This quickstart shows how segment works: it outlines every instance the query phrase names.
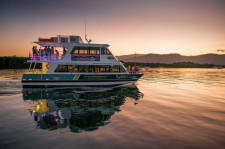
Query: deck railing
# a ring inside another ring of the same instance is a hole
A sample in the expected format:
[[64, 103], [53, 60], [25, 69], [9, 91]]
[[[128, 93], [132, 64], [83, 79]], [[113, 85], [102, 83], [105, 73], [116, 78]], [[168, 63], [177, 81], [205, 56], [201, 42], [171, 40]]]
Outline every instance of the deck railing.
[[129, 71], [128, 70], [129, 74], [143, 74], [143, 71], [141, 70], [137, 71], [131, 71], [133, 72]]
[[126, 67], [126, 71], [130, 74], [143, 74], [143, 70], [139, 67], [140, 68], [131, 70], [127, 68]]
[[54, 55], [48, 56], [39, 56], [35, 55], [31, 57], [29, 57], [29, 61], [58, 61], [62, 60], [65, 55], [58, 56]]

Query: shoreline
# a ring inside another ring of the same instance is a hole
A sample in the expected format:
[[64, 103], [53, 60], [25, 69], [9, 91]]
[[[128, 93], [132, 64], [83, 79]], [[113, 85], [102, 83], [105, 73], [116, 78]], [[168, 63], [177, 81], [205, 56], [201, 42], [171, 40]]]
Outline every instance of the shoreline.
[[221, 65], [209, 64], [202, 64], [190, 62], [178, 62], [170, 64], [162, 63], [147, 63], [131, 62], [125, 62], [121, 61], [121, 63], [123, 63], [125, 67], [130, 66], [128, 65], [136, 66], [134, 65], [140, 66], [144, 68], [144, 67], [155, 68], [213, 68], [215, 69], [220, 68], [222, 68], [220, 67], [225, 68], [225, 65]]
[[[143, 67], [158, 68], [216, 68], [214, 69], [221, 68], [225, 68], [225, 65], [206, 64], [202, 64], [190, 62], [176, 62], [171, 64], [163, 63], [147, 63], [133, 62], [129, 62], [119, 61], [124, 64], [125, 68], [126, 67], [130, 65], [134, 66], [135, 65]], [[0, 69], [28, 69], [29, 67], [29, 63], [27, 62], [28, 58], [29, 57], [23, 57], [10, 56], [6, 57], [0, 57]], [[40, 67], [42, 66], [37, 66]]]

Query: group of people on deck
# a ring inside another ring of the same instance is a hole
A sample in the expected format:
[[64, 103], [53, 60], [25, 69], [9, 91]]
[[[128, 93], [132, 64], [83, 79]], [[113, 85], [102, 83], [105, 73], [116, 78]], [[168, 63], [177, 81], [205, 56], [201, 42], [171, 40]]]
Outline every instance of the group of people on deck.
[[139, 72], [140, 69], [139, 66], [134, 66], [130, 65], [132, 66], [129, 65], [127, 68], [127, 71], [132, 74], [140, 73]]
[[36, 46], [33, 46], [32, 51], [33, 54], [32, 59], [35, 60], [57, 60], [59, 57], [59, 51], [53, 47], [50, 48], [49, 46], [44, 47], [44, 49], [39, 48], [41, 49], [38, 50]]

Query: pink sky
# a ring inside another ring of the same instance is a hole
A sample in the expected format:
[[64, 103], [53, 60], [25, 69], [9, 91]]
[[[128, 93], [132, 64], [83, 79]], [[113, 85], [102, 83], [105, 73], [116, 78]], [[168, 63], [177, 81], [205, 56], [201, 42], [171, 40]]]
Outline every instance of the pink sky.
[[84, 19], [87, 15], [87, 29], [88, 37], [92, 39], [95, 43], [105, 43], [109, 44], [111, 49], [115, 55], [119, 55], [139, 53], [145, 54], [150, 53], [157, 53], [162, 54], [173, 53], [177, 53], [185, 55], [195, 55], [207, 53], [215, 53], [217, 49], [225, 49], [225, 1], [221, 0], [167, 0], [155, 0], [151, 1], [143, 0], [138, 1], [132, 0], [116, 1], [102, 1], [104, 0], [90, 1], [86, 0], [82, 1], [78, 0], [74, 1], [63, 1], [57, 0], [53, 3], [44, 1], [32, 1], [23, 0], [19, 1], [4, 1], [0, 8], [0, 56], [27, 56], [33, 45], [32, 42], [37, 40], [40, 37], [49, 37], [59, 35], [80, 35], [84, 39]]

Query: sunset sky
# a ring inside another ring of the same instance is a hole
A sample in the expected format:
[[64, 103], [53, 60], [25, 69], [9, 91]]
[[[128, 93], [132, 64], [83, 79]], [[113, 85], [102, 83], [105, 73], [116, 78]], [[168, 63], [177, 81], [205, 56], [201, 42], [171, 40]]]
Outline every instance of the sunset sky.
[[225, 0], [47, 0], [1, 0], [0, 5], [0, 56], [27, 56], [33, 45], [32, 42], [37, 40], [40, 37], [49, 37], [59, 35], [80, 35], [84, 39], [84, 33], [85, 15], [87, 19], [87, 31], [88, 37], [92, 39], [95, 43], [106, 43], [110, 45], [110, 48], [115, 55], [119, 55], [139, 53], [143, 54], [152, 53], [164, 54], [173, 53], [178, 53], [184, 55], [195, 55], [209, 53], [216, 53], [216, 49], [225, 49]]

